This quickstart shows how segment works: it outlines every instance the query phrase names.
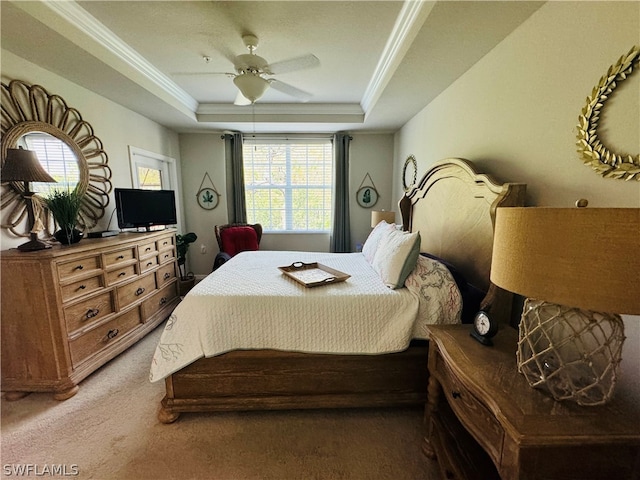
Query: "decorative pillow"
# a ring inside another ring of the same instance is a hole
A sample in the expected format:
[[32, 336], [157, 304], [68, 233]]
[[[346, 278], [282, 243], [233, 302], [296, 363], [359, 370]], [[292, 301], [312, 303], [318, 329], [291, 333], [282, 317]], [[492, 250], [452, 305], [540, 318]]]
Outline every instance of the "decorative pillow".
[[222, 244], [222, 251], [226, 252], [232, 257], [238, 253], [244, 251], [253, 251], [259, 249], [257, 234], [254, 228], [249, 226], [235, 226], [222, 229], [220, 233]]
[[372, 265], [387, 286], [393, 289], [404, 287], [405, 280], [414, 268], [419, 255], [420, 241], [420, 237], [419, 232], [411, 233], [393, 229], [385, 235], [381, 239], [373, 260]]
[[461, 294], [463, 304], [461, 318], [463, 323], [472, 323], [476, 313], [480, 309], [480, 305], [486, 294], [486, 292], [473, 285], [468, 282], [463, 274], [455, 266], [443, 259], [432, 254], [422, 252], [420, 255], [431, 259], [441, 263], [449, 270]]
[[462, 307], [462, 297], [452, 275], [445, 265], [433, 259], [420, 255], [414, 269], [406, 279], [405, 285], [408, 290], [419, 298], [418, 315], [414, 330], [414, 336], [421, 338], [428, 338], [427, 325], [432, 324], [455, 324], [460, 322]]
[[362, 252], [366, 260], [370, 263], [372, 263], [381, 240], [388, 233], [396, 229], [394, 224], [389, 224], [383, 220], [377, 224], [369, 235], [362, 248]]

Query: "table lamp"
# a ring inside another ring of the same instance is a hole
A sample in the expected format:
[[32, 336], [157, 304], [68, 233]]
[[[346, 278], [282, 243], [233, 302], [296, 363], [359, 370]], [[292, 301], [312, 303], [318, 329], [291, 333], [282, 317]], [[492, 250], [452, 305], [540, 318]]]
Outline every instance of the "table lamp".
[[491, 272], [491, 281], [503, 289], [528, 297], [525, 301], [519, 328], [519, 339], [516, 353], [518, 368], [532, 387], [547, 391], [555, 400], [570, 400], [582, 405], [599, 405], [607, 403], [612, 397], [618, 373], [624, 336], [624, 324], [619, 314], [640, 314], [640, 208], [569, 208], [507, 207], [497, 209]]
[[395, 212], [382, 210], [383, 211], [371, 211], [371, 228], [374, 228], [379, 223], [384, 220], [387, 223], [391, 224], [395, 223]]
[[36, 222], [36, 217], [33, 202], [33, 196], [35, 193], [30, 191], [29, 182], [41, 182], [54, 183], [56, 182], [44, 169], [38, 160], [36, 153], [32, 151], [23, 149], [21, 147], [17, 149], [8, 148], [4, 164], [2, 168], [1, 176], [2, 182], [17, 181], [24, 181], [24, 193], [21, 194], [25, 201], [28, 215], [28, 225], [30, 233], [30, 240], [16, 248], [21, 251], [32, 251], [45, 249], [51, 247], [47, 243], [40, 241], [37, 236], [41, 222]]

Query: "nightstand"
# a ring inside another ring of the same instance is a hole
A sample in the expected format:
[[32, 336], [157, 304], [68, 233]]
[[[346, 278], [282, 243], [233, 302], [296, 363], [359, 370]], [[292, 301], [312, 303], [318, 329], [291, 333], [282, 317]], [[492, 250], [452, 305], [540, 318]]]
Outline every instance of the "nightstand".
[[640, 407], [637, 402], [618, 393], [608, 405], [593, 407], [582, 407], [574, 403], [558, 402], [541, 392], [530, 387], [523, 376], [517, 372], [516, 359], [517, 330], [504, 326], [494, 339], [494, 347], [483, 346], [471, 337], [469, 325], [430, 326], [430, 337], [428, 401], [425, 412], [426, 432], [424, 450], [427, 455], [437, 458], [444, 479], [500, 479], [543, 480], [638, 479], [640, 475]]

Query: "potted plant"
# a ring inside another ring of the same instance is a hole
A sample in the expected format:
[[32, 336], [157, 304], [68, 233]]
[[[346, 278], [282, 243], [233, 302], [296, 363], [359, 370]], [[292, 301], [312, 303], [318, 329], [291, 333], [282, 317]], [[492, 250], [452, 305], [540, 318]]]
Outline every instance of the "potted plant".
[[55, 239], [59, 242], [66, 245], [79, 242], [83, 236], [83, 232], [76, 228], [77, 220], [82, 204], [82, 195], [77, 192], [77, 190], [69, 191], [55, 190], [44, 199], [46, 206], [53, 216], [59, 228], [54, 234]]
[[176, 252], [180, 276], [179, 281], [179, 295], [183, 296], [192, 288], [195, 283], [195, 277], [193, 273], [186, 271], [186, 257], [190, 244], [196, 241], [197, 235], [193, 232], [188, 232], [190, 233], [176, 235]]

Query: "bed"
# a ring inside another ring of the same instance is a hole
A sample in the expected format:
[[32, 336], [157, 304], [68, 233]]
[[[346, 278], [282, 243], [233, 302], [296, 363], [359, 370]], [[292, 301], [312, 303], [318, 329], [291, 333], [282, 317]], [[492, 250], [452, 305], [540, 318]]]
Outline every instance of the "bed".
[[[183, 300], [166, 324], [152, 361], [150, 381], [164, 381], [166, 390], [157, 416], [162, 423], [172, 423], [184, 412], [212, 412], [250, 410], [372, 407], [395, 407], [424, 404], [427, 396], [428, 373], [427, 369], [428, 337], [415, 320], [419, 310], [427, 323], [442, 323], [447, 307], [428, 307], [409, 287], [390, 289], [374, 279], [363, 253], [331, 254], [304, 252], [248, 252], [233, 259], [197, 285]], [[490, 284], [489, 278], [495, 210], [501, 206], [520, 206], [524, 204], [525, 184], [499, 183], [489, 176], [478, 173], [471, 162], [461, 159], [447, 159], [433, 165], [417, 184], [399, 202], [403, 230], [418, 238], [419, 251], [447, 266], [458, 285], [461, 278], [486, 294], [479, 304], [507, 324], [511, 311], [511, 295]], [[307, 263], [317, 262], [351, 275], [346, 281], [307, 289], [285, 275], [276, 267], [291, 265], [291, 261]], [[249, 288], [255, 296], [249, 300], [234, 290], [234, 284], [248, 281], [237, 276], [244, 271], [250, 271]], [[363, 327], [349, 322], [355, 311], [364, 313], [369, 322]], [[288, 325], [273, 310], [277, 305], [294, 316]], [[286, 331], [285, 338], [271, 333]]]

